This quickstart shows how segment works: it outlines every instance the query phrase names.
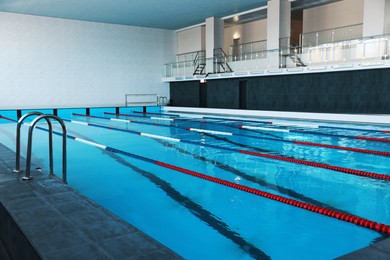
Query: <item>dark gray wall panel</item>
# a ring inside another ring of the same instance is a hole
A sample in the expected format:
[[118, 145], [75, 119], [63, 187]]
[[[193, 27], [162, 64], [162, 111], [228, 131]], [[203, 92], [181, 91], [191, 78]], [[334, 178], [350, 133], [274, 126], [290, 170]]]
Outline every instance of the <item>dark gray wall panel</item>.
[[230, 80], [211, 80], [207, 81], [207, 104], [209, 108], [222, 108], [239, 109], [239, 79], [232, 79]]
[[170, 98], [174, 106], [196, 107], [199, 107], [199, 81], [189, 81], [185, 82], [174, 82], [170, 83]]
[[[230, 108], [234, 109], [239, 108], [239, 91], [240, 81], [245, 80], [247, 90], [246, 105], [247, 109], [281, 111], [315, 112], [332, 113], [390, 113], [390, 69], [377, 69], [304, 74], [264, 76], [258, 77], [212, 80], [207, 81], [207, 107], [214, 108]], [[171, 94], [182, 98], [179, 103], [183, 106], [189, 106], [184, 99], [187, 95], [178, 94], [176, 90], [181, 90], [184, 88], [177, 88], [177, 84], [185, 86], [189, 82], [171, 83]], [[194, 104], [193, 100], [188, 104]], [[195, 94], [191, 95], [195, 98]]]

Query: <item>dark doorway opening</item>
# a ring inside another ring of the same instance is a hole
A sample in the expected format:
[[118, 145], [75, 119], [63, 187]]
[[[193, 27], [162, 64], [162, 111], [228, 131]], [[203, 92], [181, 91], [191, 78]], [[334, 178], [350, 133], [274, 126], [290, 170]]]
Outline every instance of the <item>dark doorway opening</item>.
[[239, 81], [239, 108], [242, 109], [247, 109], [247, 81]]
[[207, 83], [205, 82], [199, 84], [199, 96], [200, 100], [199, 104], [201, 108], [202, 107], [206, 108], [207, 106]]

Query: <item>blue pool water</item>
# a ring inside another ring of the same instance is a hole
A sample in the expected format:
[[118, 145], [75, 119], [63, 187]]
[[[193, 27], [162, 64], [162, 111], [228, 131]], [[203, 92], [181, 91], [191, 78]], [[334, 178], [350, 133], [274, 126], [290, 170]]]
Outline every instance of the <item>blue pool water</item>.
[[[154, 160], [159, 161], [296, 200], [340, 211], [385, 224], [390, 224], [390, 194], [389, 181], [357, 176], [326, 169], [248, 155], [233, 151], [246, 150], [316, 162], [386, 175], [390, 175], [389, 157], [325, 148], [299, 145], [280, 140], [295, 140], [379, 151], [390, 152], [390, 143], [367, 141], [347, 137], [360, 136], [390, 139], [390, 134], [379, 131], [383, 129], [389, 130], [390, 126], [374, 126], [312, 122], [308, 123], [337, 127], [377, 129], [379, 132], [333, 128], [313, 128], [298, 126], [309, 122], [283, 120], [282, 123], [299, 124], [291, 126], [265, 124], [224, 119], [198, 119], [189, 114], [177, 121], [167, 121], [168, 116], [134, 114], [130, 109], [121, 108], [121, 114], [132, 114], [131, 118], [122, 116], [116, 118], [137, 121], [132, 123], [107, 119], [116, 117], [103, 112], [116, 113], [114, 108], [92, 109], [91, 115], [107, 118], [91, 118], [73, 115], [72, 112], [84, 114], [86, 110], [58, 110], [59, 116], [74, 121], [65, 123], [70, 135]], [[214, 183], [120, 154], [111, 152], [68, 139], [68, 184], [159, 241], [187, 259], [314, 259], [331, 259], [361, 248], [386, 237], [381, 233], [349, 223]], [[47, 132], [36, 130], [34, 134], [33, 162], [47, 169]], [[15, 150], [15, 123], [0, 118], [0, 142]], [[55, 172], [61, 174], [61, 139], [55, 136], [55, 146], [59, 150], [55, 158]], [[169, 137], [193, 142], [176, 142], [140, 136], [137, 132]], [[290, 130], [286, 132], [240, 129], [240, 125]], [[188, 131], [187, 128], [203, 129], [230, 133], [234, 135], [220, 135]], [[78, 124], [79, 122], [130, 130], [128, 132]], [[24, 155], [26, 143], [26, 127], [22, 127], [22, 154]], [[0, 115], [15, 118], [14, 111], [2, 111]]]

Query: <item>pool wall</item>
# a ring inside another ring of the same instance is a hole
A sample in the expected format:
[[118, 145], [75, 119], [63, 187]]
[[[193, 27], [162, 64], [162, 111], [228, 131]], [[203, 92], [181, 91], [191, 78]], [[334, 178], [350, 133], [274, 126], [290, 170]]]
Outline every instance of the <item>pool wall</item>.
[[285, 111], [324, 113], [369, 113], [373, 114], [384, 113], [390, 113], [390, 95], [388, 95], [388, 82], [390, 82], [390, 68], [388, 68], [311, 73], [300, 73], [285, 75], [271, 75], [241, 78], [209, 79], [203, 85], [198, 80], [174, 82], [170, 82], [170, 96], [174, 106], [237, 109]]

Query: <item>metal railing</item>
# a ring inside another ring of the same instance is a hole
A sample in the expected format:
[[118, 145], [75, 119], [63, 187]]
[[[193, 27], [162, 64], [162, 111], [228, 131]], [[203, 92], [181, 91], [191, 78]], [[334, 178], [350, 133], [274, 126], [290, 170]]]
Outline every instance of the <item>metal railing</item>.
[[159, 96], [158, 99], [158, 105], [161, 106], [166, 106], [168, 101], [167, 97], [165, 96]]
[[[384, 60], [388, 60], [390, 56], [390, 35], [381, 35], [322, 44], [314, 46], [297, 46], [257, 52], [255, 53], [240, 54], [240, 58], [235, 55], [230, 55], [226, 57], [232, 70], [236, 75], [249, 72], [256, 74], [266, 70], [272, 70], [284, 68], [288, 68], [307, 67], [307, 69], [317, 69], [324, 66], [331, 66], [335, 68], [341, 66], [349, 65], [364, 66], [380, 65], [384, 64]], [[177, 77], [181, 79], [193, 78], [193, 67], [189, 68], [180, 63], [165, 64], [166, 72], [165, 77]], [[213, 64], [213, 58], [206, 59], [206, 64]]]
[[204, 50], [202, 50], [197, 52], [193, 60], [193, 65], [194, 69], [193, 74], [194, 75], [198, 74], [199, 75], [205, 74], [204, 69], [205, 71], [206, 63], [206, 54]]
[[157, 94], [125, 94], [125, 105], [126, 107], [131, 106], [157, 106], [159, 103], [159, 98]]
[[226, 54], [223, 50], [222, 48], [217, 48], [213, 50], [213, 73], [228, 73], [233, 72], [233, 71], [229, 65], [228, 63], [228, 59]]
[[357, 39], [362, 37], [363, 28], [363, 24], [356, 24], [352, 25], [324, 30], [320, 30], [312, 32], [304, 33], [300, 35], [300, 41], [299, 45], [307, 47], [311, 46], [315, 46], [327, 43], [331, 43], [350, 40]]
[[259, 41], [244, 43], [236, 45], [231, 45], [229, 49], [229, 56], [233, 57], [234, 61], [250, 59], [255, 59], [256, 57], [256, 53], [265, 52], [267, 49], [267, 40], [262, 40], [260, 41]]
[[26, 118], [33, 116], [37, 116], [30, 124], [28, 132], [28, 139], [26, 161], [26, 171], [25, 176], [21, 179], [26, 180], [30, 180], [33, 178], [30, 174], [32, 151], [32, 143], [33, 131], [40, 120], [45, 119], [48, 125], [49, 141], [49, 164], [50, 170], [49, 177], [54, 178], [53, 156], [53, 141], [52, 137], [53, 133], [52, 126], [50, 119], [54, 119], [61, 125], [62, 129], [62, 182], [67, 183], [67, 163], [66, 146], [66, 142], [67, 134], [66, 127], [63, 121], [57, 116], [49, 114], [43, 114], [39, 112], [32, 112], [27, 114], [20, 118], [17, 125], [16, 140], [16, 168], [13, 172], [21, 172], [20, 165], [20, 130], [21, 126]]

